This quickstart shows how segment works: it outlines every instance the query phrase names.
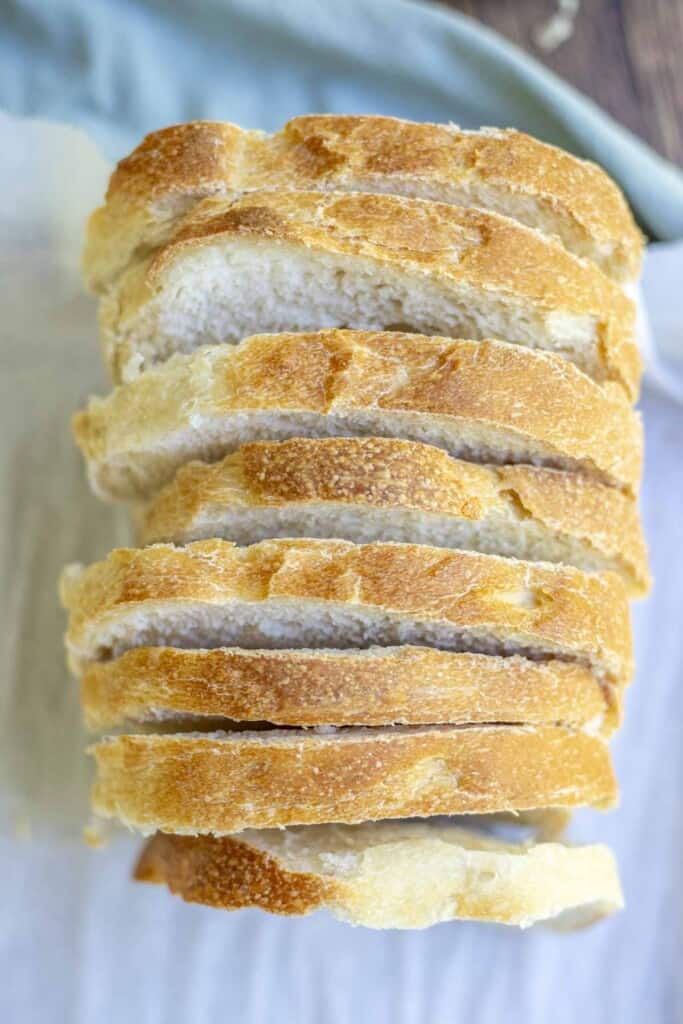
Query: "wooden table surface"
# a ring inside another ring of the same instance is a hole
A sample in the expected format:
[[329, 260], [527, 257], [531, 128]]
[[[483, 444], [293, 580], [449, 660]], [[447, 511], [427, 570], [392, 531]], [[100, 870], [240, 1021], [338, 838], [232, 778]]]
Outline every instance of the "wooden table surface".
[[575, 18], [572, 35], [554, 50], [548, 51], [538, 45], [538, 31], [560, 7], [559, 0], [442, 0], [445, 5], [474, 17], [517, 44], [593, 99], [622, 123], [675, 163], [683, 167], [683, 0], [582, 0]]

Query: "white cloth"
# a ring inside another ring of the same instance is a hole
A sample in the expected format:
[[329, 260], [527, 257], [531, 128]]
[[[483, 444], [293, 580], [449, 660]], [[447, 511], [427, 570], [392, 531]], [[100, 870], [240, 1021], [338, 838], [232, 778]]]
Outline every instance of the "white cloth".
[[[1, 305], [0, 570], [3, 583], [0, 700], [0, 792], [3, 820], [0, 848], [0, 1020], [9, 1024], [119, 1024], [210, 1024], [238, 1019], [250, 1024], [291, 1019], [300, 1024], [478, 1022], [663, 1024], [683, 1018], [683, 887], [681, 883], [683, 756], [679, 735], [683, 708], [683, 634], [680, 609], [683, 578], [683, 425], [679, 408], [660, 389], [646, 388], [643, 403], [648, 445], [643, 510], [657, 585], [650, 600], [634, 608], [638, 675], [629, 696], [625, 724], [614, 745], [623, 796], [622, 808], [608, 815], [580, 812], [570, 834], [579, 842], [609, 841], [619, 858], [628, 906], [626, 911], [586, 932], [563, 936], [542, 929], [526, 932], [466, 924], [445, 924], [423, 933], [378, 933], [346, 927], [322, 913], [298, 920], [277, 919], [253, 910], [231, 915], [181, 903], [160, 888], [131, 884], [129, 873], [139, 842], [124, 836], [101, 852], [84, 847], [79, 833], [87, 817], [88, 762], [84, 754], [76, 687], [64, 669], [61, 640], [65, 620], [57, 605], [56, 580], [63, 562], [100, 558], [126, 535], [120, 515], [89, 495], [68, 419], [89, 393], [105, 387], [97, 343], [93, 302], [82, 295], [77, 263], [84, 216], [99, 201], [109, 169], [88, 140], [71, 128], [2, 118], [0, 124]], [[658, 247], [648, 259], [645, 287], [655, 342], [681, 331], [678, 304], [683, 257], [680, 247]], [[662, 367], [657, 379], [673, 387]]]

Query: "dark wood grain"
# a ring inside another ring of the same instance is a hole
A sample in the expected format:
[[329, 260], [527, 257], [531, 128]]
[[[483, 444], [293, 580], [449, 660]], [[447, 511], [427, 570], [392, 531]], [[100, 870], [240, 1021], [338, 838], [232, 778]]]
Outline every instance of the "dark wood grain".
[[683, 0], [582, 0], [571, 38], [552, 52], [546, 53], [535, 44], [535, 32], [557, 8], [556, 0], [445, 0], [446, 5], [478, 19], [529, 52], [591, 98], [658, 151], [679, 165], [683, 165]]

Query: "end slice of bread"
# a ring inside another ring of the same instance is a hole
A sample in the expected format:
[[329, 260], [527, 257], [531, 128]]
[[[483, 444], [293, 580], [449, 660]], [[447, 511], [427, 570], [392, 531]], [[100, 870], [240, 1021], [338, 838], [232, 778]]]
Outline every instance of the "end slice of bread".
[[471, 462], [525, 463], [579, 471], [631, 492], [638, 489], [642, 460], [642, 425], [621, 395], [596, 384], [561, 357], [493, 341], [474, 342], [420, 337], [393, 332], [375, 333], [331, 330], [307, 334], [255, 336], [234, 347], [207, 347], [189, 356], [180, 355], [102, 399], [94, 399], [74, 420], [74, 436], [86, 459], [91, 486], [103, 499], [147, 499], [172, 478], [177, 467], [192, 459], [216, 460], [246, 441], [307, 436], [360, 435], [396, 437], [432, 444]]
[[599, 845], [574, 847], [558, 843], [513, 845], [455, 825], [412, 822], [376, 822], [353, 826], [325, 825], [242, 832], [237, 836], [187, 837], [158, 833], [147, 842], [135, 868], [135, 880], [167, 885], [170, 891], [186, 900], [230, 911], [253, 906], [275, 914], [302, 915], [322, 908], [349, 924], [379, 929], [416, 929], [455, 919], [481, 921], [526, 927], [544, 921], [564, 929], [584, 926], [624, 906], [616, 864], [609, 848]]
[[280, 827], [293, 824], [356, 823], [366, 820], [442, 815], [494, 813], [538, 808], [591, 806], [605, 810], [616, 803], [617, 789], [607, 743], [599, 736], [555, 726], [473, 725], [308, 731], [304, 730], [123, 735], [106, 738], [90, 748], [98, 768], [91, 799], [94, 813], [147, 833], [158, 830], [183, 834], [228, 834], [248, 828]]
[[623, 576], [630, 592], [641, 595], [649, 585], [646, 551], [636, 502], [619, 491], [580, 474], [527, 466], [483, 466], [452, 459], [440, 449], [419, 443], [380, 438], [337, 438], [250, 443], [216, 464], [193, 462], [184, 466], [144, 512], [139, 536], [142, 543], [168, 542], [183, 544], [202, 539], [223, 538], [245, 545], [276, 537], [340, 538], [359, 543], [379, 541], [408, 542], [471, 550], [529, 560], [571, 564], [587, 571], [616, 571]]
[[105, 205], [94, 213], [89, 223], [84, 258], [85, 276], [92, 290], [104, 290], [135, 257], [168, 241], [182, 217], [207, 195], [229, 197], [257, 189], [310, 189], [394, 193], [463, 206], [474, 206], [504, 214], [561, 240], [568, 250], [595, 261], [605, 272], [619, 280], [631, 280], [637, 275], [643, 242], [620, 190], [599, 167], [516, 131], [496, 129], [464, 131], [455, 126], [417, 123], [387, 117], [312, 115], [291, 119], [280, 132], [270, 136], [222, 122], [195, 122], [172, 126], [148, 135], [136, 150], [119, 163], [110, 181]]
[[635, 306], [622, 289], [592, 265], [568, 254], [559, 244], [502, 216], [418, 200], [382, 195], [266, 191], [234, 200], [205, 199], [186, 219], [174, 238], [154, 256], [132, 266], [100, 302], [100, 322], [105, 358], [115, 381], [129, 380], [177, 352], [189, 352], [204, 344], [234, 343], [256, 331], [314, 330], [331, 327], [385, 330], [401, 325], [413, 332], [480, 339], [495, 337], [533, 349], [552, 351], [574, 363], [597, 382], [619, 385], [630, 400], [637, 397], [642, 364], [635, 341]]

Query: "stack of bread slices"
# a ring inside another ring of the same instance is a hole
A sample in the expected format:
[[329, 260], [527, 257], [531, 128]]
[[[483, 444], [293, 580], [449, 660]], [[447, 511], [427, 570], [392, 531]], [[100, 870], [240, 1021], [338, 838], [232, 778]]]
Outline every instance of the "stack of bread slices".
[[456, 917], [520, 924], [587, 921], [622, 905], [613, 855], [604, 846], [573, 847], [548, 836], [510, 842], [480, 829], [491, 821], [548, 821], [549, 809], [610, 808], [617, 799], [609, 746], [632, 669], [628, 599], [648, 590], [648, 568], [637, 505], [642, 455], [641, 423], [633, 408], [640, 376], [632, 292], [643, 242], [619, 190], [599, 168], [512, 130], [474, 131], [374, 117], [307, 116], [295, 119], [273, 136], [208, 121], [172, 127], [149, 136], [113, 173], [105, 203], [90, 219], [85, 254], [87, 282], [99, 294], [103, 352], [115, 388], [75, 416], [74, 429], [93, 489], [105, 501], [129, 502], [140, 544], [87, 567], [69, 566], [62, 579], [69, 663], [80, 679], [86, 724], [104, 736], [95, 743], [94, 811], [150, 836], [135, 873], [200, 903], [302, 914], [322, 905], [347, 921], [375, 927], [420, 927]]

